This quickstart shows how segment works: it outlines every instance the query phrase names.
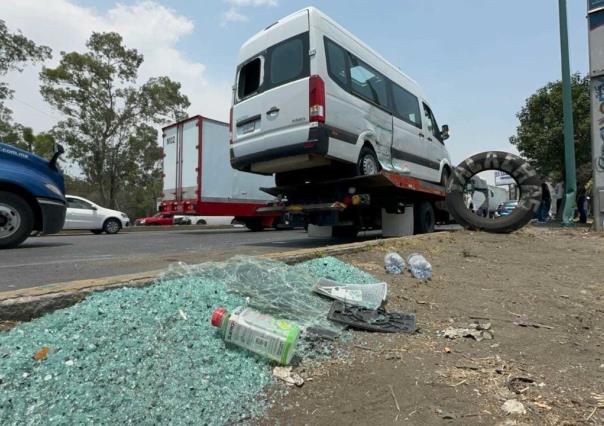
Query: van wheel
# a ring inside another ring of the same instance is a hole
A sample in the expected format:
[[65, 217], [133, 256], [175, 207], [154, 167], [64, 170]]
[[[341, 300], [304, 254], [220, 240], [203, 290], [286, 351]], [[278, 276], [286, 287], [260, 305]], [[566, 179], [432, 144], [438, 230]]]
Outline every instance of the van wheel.
[[436, 220], [434, 209], [432, 203], [424, 201], [414, 205], [414, 234], [422, 234], [431, 233], [434, 231]]
[[381, 167], [376, 155], [372, 148], [365, 146], [360, 150], [359, 159], [357, 165], [357, 174], [363, 176], [370, 175], [374, 175], [380, 173]]
[[29, 204], [22, 198], [12, 193], [0, 191], [0, 249], [16, 247], [26, 240], [33, 230], [34, 214]]

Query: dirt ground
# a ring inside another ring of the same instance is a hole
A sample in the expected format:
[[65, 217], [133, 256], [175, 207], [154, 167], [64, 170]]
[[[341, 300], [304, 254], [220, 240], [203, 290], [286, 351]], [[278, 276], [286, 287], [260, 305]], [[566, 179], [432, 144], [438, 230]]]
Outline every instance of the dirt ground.
[[[350, 349], [350, 356], [332, 359], [315, 368], [300, 366], [295, 369], [307, 380], [301, 388], [292, 388], [287, 396], [278, 399], [261, 424], [354, 425], [411, 424], [415, 425], [452, 424], [520, 425], [527, 424], [549, 425], [604, 424], [604, 237], [581, 229], [565, 229], [530, 226], [511, 235], [497, 235], [464, 231], [434, 234], [401, 242], [394, 247], [387, 243], [370, 251], [341, 257], [389, 283], [388, 311], [416, 312], [419, 331], [415, 334], [376, 334], [356, 332], [354, 341], [340, 343]], [[383, 269], [383, 256], [391, 248], [405, 256], [416, 251], [425, 254], [433, 265], [434, 275], [430, 281], [420, 282], [409, 275], [386, 275]], [[492, 340], [475, 341], [471, 338], [446, 339], [436, 333], [448, 327], [463, 327], [475, 321], [491, 324]], [[518, 400], [524, 408], [525, 414], [505, 414], [501, 406], [508, 400]], [[530, 326], [519, 326], [514, 322], [529, 322]]]

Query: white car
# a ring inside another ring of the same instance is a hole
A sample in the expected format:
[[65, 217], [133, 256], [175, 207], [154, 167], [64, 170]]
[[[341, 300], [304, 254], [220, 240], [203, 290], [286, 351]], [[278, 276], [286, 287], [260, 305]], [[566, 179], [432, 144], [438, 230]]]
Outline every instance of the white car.
[[267, 27], [245, 42], [240, 50], [231, 113], [231, 163], [234, 168], [260, 174], [275, 174], [277, 186], [300, 183], [312, 179], [347, 177], [332, 174], [352, 172], [357, 175], [372, 175], [382, 170], [395, 171], [433, 182], [445, 182], [452, 169], [444, 140], [448, 138], [448, 126], [439, 127], [427, 100], [418, 84], [338, 24], [315, 8], [311, 7], [290, 15]]
[[116, 234], [123, 228], [130, 226], [130, 220], [125, 213], [101, 207], [91, 201], [84, 198], [70, 195], [66, 195], [67, 207], [65, 224], [63, 229], [68, 230], [78, 229], [79, 230], [89, 230], [95, 234], [100, 234], [105, 231], [108, 234]]

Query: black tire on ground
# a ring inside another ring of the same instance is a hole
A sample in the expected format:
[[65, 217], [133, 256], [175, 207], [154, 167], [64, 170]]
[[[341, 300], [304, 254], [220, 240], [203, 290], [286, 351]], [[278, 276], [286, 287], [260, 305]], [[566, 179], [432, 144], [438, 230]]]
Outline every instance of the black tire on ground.
[[436, 217], [435, 213], [434, 208], [431, 202], [425, 201], [414, 204], [414, 234], [423, 234], [435, 232], [434, 231], [436, 221]]
[[337, 238], [355, 238], [358, 233], [358, 229], [353, 225], [351, 226], [334, 226], [332, 229], [332, 237]]
[[33, 229], [34, 223], [34, 214], [31, 207], [24, 199], [17, 195], [9, 192], [0, 191], [0, 249], [13, 248], [19, 245], [29, 237]]
[[365, 146], [360, 150], [359, 158], [357, 164], [357, 175], [362, 176], [376, 174], [381, 170], [381, 166], [373, 149], [369, 146]]
[[121, 224], [118, 219], [110, 218], [104, 222], [103, 229], [104, 232], [109, 235], [116, 234], [120, 231], [121, 227]]
[[205, 225], [207, 224], [206, 220], [202, 219], [199, 219], [196, 221], [196, 225]]
[[[481, 230], [494, 233], [509, 233], [521, 228], [531, 220], [541, 201], [541, 181], [533, 168], [523, 159], [510, 153], [494, 151], [477, 154], [465, 160], [456, 167], [448, 184], [446, 199], [448, 210], [455, 219], [457, 223], [469, 229]], [[464, 202], [464, 188], [471, 177], [485, 170], [499, 170], [507, 173], [515, 179], [521, 192], [518, 205], [510, 215], [493, 220], [477, 215], [467, 208]]]
[[91, 230], [92, 233], [96, 235], [100, 235], [101, 234], [104, 232], [102, 229], [95, 229]]

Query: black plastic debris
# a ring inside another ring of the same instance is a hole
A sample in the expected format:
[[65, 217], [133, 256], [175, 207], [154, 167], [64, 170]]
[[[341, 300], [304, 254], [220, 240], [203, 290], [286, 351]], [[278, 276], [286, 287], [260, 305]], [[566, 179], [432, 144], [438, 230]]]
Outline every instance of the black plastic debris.
[[375, 310], [343, 303], [339, 301], [334, 301], [328, 315], [329, 320], [346, 325], [352, 328], [370, 331], [390, 333], [404, 332], [413, 333], [416, 329], [416, 318], [415, 314], [410, 314], [394, 312], [388, 312], [381, 308]]

